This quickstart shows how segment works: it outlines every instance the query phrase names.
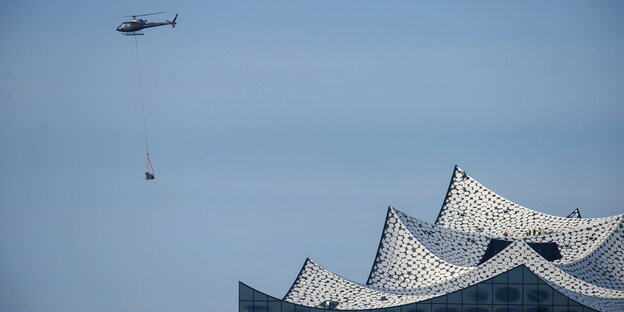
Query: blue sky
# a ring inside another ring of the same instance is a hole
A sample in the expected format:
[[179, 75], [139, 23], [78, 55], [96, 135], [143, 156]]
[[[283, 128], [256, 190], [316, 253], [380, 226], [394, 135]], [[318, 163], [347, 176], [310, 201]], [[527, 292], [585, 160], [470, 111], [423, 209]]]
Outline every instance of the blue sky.
[[[2, 1], [0, 26], [0, 309], [4, 311], [236, 311], [238, 280], [280, 298], [288, 290], [306, 256], [353, 281], [364, 282], [373, 260], [388, 205], [433, 223], [455, 164], [505, 197], [528, 207], [562, 217], [578, 207], [585, 217], [600, 217], [624, 212], [620, 199], [624, 152], [624, 4], [618, 1], [479, 1], [383, 2], [361, 1], [131, 1], [9, 1]], [[124, 13], [168, 11], [149, 20], [167, 19], [179, 11], [178, 27], [149, 29], [139, 38], [148, 129], [158, 185], [143, 180], [144, 154], [142, 125], [133, 40], [114, 31]]]

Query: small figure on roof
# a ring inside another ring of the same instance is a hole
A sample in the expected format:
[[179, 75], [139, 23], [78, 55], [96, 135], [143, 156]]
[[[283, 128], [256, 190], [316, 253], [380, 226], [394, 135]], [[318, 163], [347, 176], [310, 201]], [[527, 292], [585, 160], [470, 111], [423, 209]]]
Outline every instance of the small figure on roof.
[[155, 177], [152, 173], [148, 172], [145, 172], [145, 179], [148, 180], [154, 180], [155, 178]]
[[506, 230], [503, 234], [504, 237], [508, 237], [508, 235], [509, 235], [507, 231]]
[[542, 230], [541, 227], [538, 227], [538, 231], [537, 229], [538, 235], [540, 235], [542, 234]]
[[462, 180], [466, 180], [468, 177], [466, 172], [464, 171], [462, 171], [461, 176]]

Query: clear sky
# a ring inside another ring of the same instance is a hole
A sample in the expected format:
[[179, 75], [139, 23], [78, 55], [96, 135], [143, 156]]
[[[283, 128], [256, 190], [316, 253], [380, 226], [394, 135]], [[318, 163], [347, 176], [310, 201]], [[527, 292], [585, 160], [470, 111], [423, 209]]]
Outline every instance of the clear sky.
[[[621, 199], [624, 151], [624, 1], [170, 1], [5, 1], [0, 2], [0, 205], [0, 311], [22, 312], [119, 311], [237, 311], [237, 281], [241, 281], [277, 297], [284, 295], [307, 256], [351, 280], [364, 283], [372, 264], [388, 204], [431, 223], [436, 218], [455, 163], [492, 189], [515, 202], [546, 213], [564, 216], [579, 207], [584, 217], [601, 217], [624, 212]], [[150, 144], [158, 184], [143, 181], [144, 155], [143, 134], [133, 39], [115, 32], [124, 14], [167, 10], [149, 20], [168, 19], [179, 11], [178, 26], [149, 29], [139, 39]]]

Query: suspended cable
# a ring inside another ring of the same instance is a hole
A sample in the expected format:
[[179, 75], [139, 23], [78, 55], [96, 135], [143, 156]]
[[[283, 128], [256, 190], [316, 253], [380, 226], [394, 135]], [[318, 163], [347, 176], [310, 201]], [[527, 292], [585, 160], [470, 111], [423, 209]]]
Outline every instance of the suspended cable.
[[142, 84], [142, 75], [140, 63], [139, 58], [138, 44], [136, 36], [134, 36], [136, 56], [136, 60], [139, 80], [140, 98], [142, 115], [143, 123], [145, 144], [146, 154], [146, 159], [145, 180], [151, 180], [155, 179], [154, 171], [151, 162], [149, 149], [147, 128], [146, 121], [145, 108], [143, 91]]

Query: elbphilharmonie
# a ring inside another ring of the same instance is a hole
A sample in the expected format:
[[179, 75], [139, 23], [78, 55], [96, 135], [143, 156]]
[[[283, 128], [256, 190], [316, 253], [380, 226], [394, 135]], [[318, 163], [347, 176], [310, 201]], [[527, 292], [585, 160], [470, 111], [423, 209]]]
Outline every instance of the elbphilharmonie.
[[597, 311], [624, 312], [624, 214], [600, 218], [585, 218], [577, 209], [567, 216], [553, 216], [529, 209], [509, 201], [481, 184], [460, 168], [455, 167], [450, 184], [437, 219], [431, 224], [413, 217], [392, 207], [388, 210], [377, 253], [365, 284], [355, 283], [327, 270], [313, 260], [307, 259], [292, 286], [282, 299], [265, 294], [239, 282], [239, 312], [309, 312], [354, 310], [358, 311], [413, 312], [504, 312], [570, 312]]

